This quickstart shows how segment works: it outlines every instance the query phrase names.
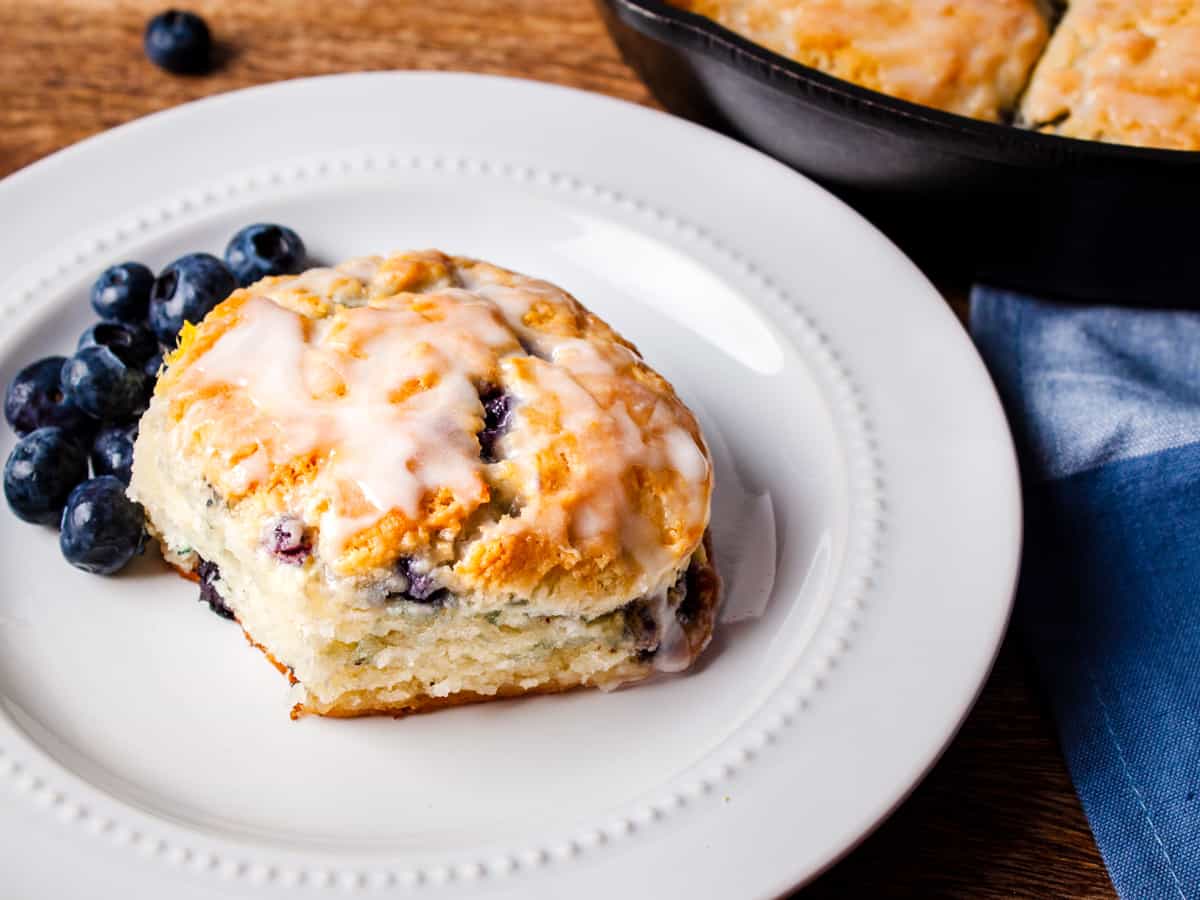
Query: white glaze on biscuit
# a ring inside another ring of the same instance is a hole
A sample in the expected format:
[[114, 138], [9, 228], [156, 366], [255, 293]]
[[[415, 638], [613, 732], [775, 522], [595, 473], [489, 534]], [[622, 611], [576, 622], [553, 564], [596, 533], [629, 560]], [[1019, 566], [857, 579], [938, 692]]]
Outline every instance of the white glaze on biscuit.
[[[254, 297], [243, 306], [241, 323], [226, 333], [188, 372], [186, 386], [198, 391], [216, 383], [237, 386], [278, 430], [272, 453], [263, 448], [231, 466], [238, 483], [248, 488], [267, 475], [270, 465], [315, 452], [331, 452], [333, 461], [322, 470], [327, 496], [340, 497], [348, 484], [359, 490], [373, 511], [364, 516], [349, 514], [336, 502], [318, 516], [322, 541], [330, 541], [335, 552], [350, 536], [371, 525], [390, 509], [398, 509], [415, 518], [419, 501], [428, 490], [444, 485], [468, 493], [480, 478], [479, 448], [472, 435], [479, 415], [479, 398], [471, 380], [483, 377], [492, 352], [518, 346], [490, 308], [466, 302], [447, 306], [445, 319], [432, 324], [413, 311], [362, 307], [338, 310], [329, 327], [306, 334], [306, 318], [264, 297]], [[432, 373], [440, 376], [437, 384], [399, 405], [388, 400], [407, 380]], [[339, 351], [354, 345], [362, 359]]]
[[708, 17], [775, 52], [835, 76], [902, 99], [980, 119], [998, 120], [1013, 107], [1048, 37], [1048, 25], [1039, 0], [908, 0], [899, 3], [876, 0], [670, 0], [673, 4]]
[[1072, 0], [1033, 76], [1021, 106], [1022, 119], [1031, 126], [1064, 136], [1170, 149], [1200, 150], [1200, 3], [1195, 0]]
[[[200, 397], [214, 389], [232, 390], [250, 402], [270, 428], [252, 450], [226, 448], [222, 464], [235, 491], [251, 491], [287, 461], [317, 453], [324, 457], [303, 518], [318, 525], [322, 556], [335, 558], [349, 540], [393, 510], [416, 520], [422, 500], [442, 488], [459, 497], [478, 493], [486, 478], [476, 433], [481, 427], [480, 387], [498, 375], [515, 402], [513, 427], [496, 443], [504, 466], [526, 473], [525, 483], [537, 483], [556, 441], [567, 432], [586, 445], [586, 492], [564, 512], [535, 492], [521, 498], [523, 509], [482, 527], [481, 540], [518, 539], [531, 528], [575, 542], [613, 535], [642, 570], [629, 595], [650, 595], [675, 579], [681, 560], [676, 548], [665, 546], [655, 526], [631, 500], [628, 480], [635, 470], [673, 474], [692, 487], [679, 492], [682, 521], [698, 535], [707, 523], [711, 470], [703, 440], [681, 425], [679, 401], [661, 396], [649, 410], [631, 410], [621, 392], [640, 356], [618, 340], [583, 339], [526, 324], [531, 308], [542, 300], [562, 306], [569, 298], [552, 285], [523, 278], [516, 285], [497, 282], [489, 267], [459, 269], [453, 283], [415, 294], [376, 290], [388, 277], [376, 257], [254, 285], [238, 310], [236, 322], [188, 366], [171, 390], [174, 398]], [[187, 405], [178, 434], [195, 434], [211, 411], [201, 402]], [[522, 416], [557, 416], [556, 428], [522, 427]], [[422, 388], [405, 396], [406, 384]]]
[[298, 683], [295, 714], [350, 715], [400, 713], [492, 697], [593, 686], [608, 688], [689, 666], [710, 639], [720, 591], [705, 535], [713, 480], [709, 455], [695, 418], [666, 382], [610, 327], [557, 287], [480, 262], [423, 250], [271, 279], [234, 293], [197, 326], [186, 326], [141, 420], [130, 487], [167, 559], [189, 571], [204, 559], [245, 634]]

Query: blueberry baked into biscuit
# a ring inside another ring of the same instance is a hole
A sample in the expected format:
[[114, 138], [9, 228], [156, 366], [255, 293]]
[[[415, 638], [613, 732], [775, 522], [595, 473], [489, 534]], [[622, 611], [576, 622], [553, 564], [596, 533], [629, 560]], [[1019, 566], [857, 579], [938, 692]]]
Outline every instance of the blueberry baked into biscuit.
[[295, 682], [295, 715], [399, 714], [478, 700], [587, 686], [612, 687], [691, 665], [711, 638], [720, 588], [707, 539], [713, 469], [697, 421], [665, 380], [644, 363], [635, 348], [565, 292], [552, 285], [478, 261], [426, 251], [360, 259], [329, 269], [268, 278], [234, 293], [195, 326], [187, 325], [158, 382], [135, 445], [130, 495], [142, 504], [167, 561], [201, 581], [204, 600], [239, 622], [249, 639]]

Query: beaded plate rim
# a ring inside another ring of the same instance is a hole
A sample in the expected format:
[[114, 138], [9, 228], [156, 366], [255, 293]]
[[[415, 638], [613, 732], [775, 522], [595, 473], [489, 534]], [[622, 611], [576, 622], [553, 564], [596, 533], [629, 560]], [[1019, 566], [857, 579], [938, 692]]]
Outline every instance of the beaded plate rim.
[[[790, 315], [790, 337], [818, 380], [849, 462], [849, 527], [846, 552], [831, 601], [809, 646], [802, 648], [790, 673], [729, 740], [666, 789], [602, 825], [577, 830], [491, 857], [399, 867], [391, 865], [289, 866], [254, 858], [255, 854], [216, 847], [209, 837], [183, 826], [191, 841], [171, 836], [158, 815], [139, 811], [80, 777], [76, 789], [60, 783], [65, 780], [0, 743], [0, 774], [14, 790], [63, 821], [151, 859], [255, 886], [369, 888], [470, 883], [559, 865], [636, 835], [714, 797], [722, 783], [734, 778], [783, 736], [852, 647], [852, 634], [860, 627], [881, 555], [885, 518], [883, 469], [863, 395], [846, 365], [810, 313], [784, 291], [754, 261], [708, 230], [653, 204], [563, 171], [473, 157], [358, 148], [340, 153], [327, 153], [249, 170], [203, 188], [187, 191], [90, 235], [27, 278], [0, 309], [0, 319], [59, 302], [53, 285], [101, 262], [101, 257], [162, 227], [175, 227], [245, 198], [322, 181], [329, 182], [402, 170], [500, 179], [557, 191], [566, 191], [634, 216], [680, 241], [712, 251]], [[113, 814], [93, 812], [98, 797], [120, 810]], [[22, 731], [4, 713], [0, 715], [5, 730]], [[99, 795], [83, 799], [72, 796], [77, 791]]]

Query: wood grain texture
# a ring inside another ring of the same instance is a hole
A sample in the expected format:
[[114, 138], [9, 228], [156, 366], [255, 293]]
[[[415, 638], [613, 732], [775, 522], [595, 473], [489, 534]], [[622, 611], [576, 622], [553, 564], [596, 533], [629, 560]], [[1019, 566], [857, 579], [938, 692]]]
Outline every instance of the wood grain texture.
[[[366, 0], [270, 0], [255, 3], [215, 0], [190, 4], [207, 18], [220, 44], [221, 65], [212, 75], [180, 78], [157, 71], [141, 54], [143, 23], [161, 4], [89, 0], [0, 0], [0, 175], [4, 175], [59, 148], [142, 115], [209, 94], [298, 76], [380, 69], [470, 70], [558, 82], [652, 105], [648, 92], [620, 61], [588, 0], [453, 0], [373, 2]], [[1022, 650], [1010, 636], [978, 705], [944, 758], [895, 815], [872, 837], [803, 893], [804, 897], [1063, 897], [1106, 898], [1114, 896], [1071, 786]], [[960, 318], [965, 308], [962, 286], [946, 286]]]

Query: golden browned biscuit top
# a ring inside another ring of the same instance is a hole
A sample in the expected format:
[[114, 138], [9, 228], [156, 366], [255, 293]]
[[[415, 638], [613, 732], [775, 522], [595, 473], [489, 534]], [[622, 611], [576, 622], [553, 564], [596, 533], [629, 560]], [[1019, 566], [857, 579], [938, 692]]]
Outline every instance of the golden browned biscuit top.
[[1049, 28], [1037, 0], [907, 0], [670, 0], [674, 5], [705, 16], [782, 55], [835, 76], [905, 100], [993, 122], [1013, 108], [1033, 66], [1046, 43]]
[[1033, 78], [1021, 108], [1022, 120], [1031, 125], [1063, 136], [1172, 149], [1200, 150], [1200, 4], [1189, 0], [1072, 0]]
[[362, 259], [296, 276], [269, 278], [233, 294], [196, 327], [187, 326], [158, 384], [147, 424], [163, 428], [173, 457], [211, 484], [218, 498], [233, 509], [248, 503], [258, 517], [286, 514], [300, 518], [314, 541], [314, 561], [340, 576], [356, 576], [393, 566], [399, 557], [419, 557], [450, 572], [448, 587], [463, 596], [491, 595], [550, 600], [575, 610], [602, 612], [659, 589], [691, 558], [707, 527], [712, 484], [710, 460], [696, 421], [665, 380], [646, 365], [632, 346], [558, 287], [483, 263], [430, 251]]

